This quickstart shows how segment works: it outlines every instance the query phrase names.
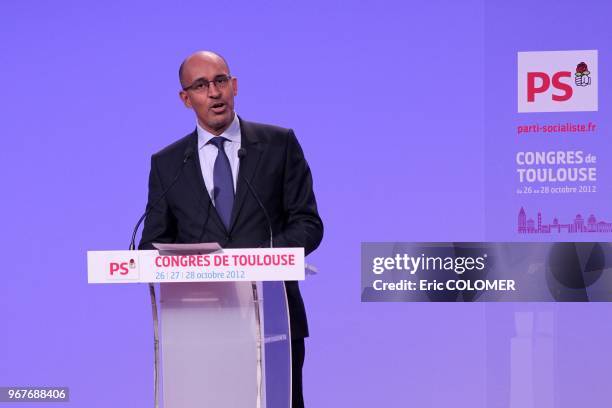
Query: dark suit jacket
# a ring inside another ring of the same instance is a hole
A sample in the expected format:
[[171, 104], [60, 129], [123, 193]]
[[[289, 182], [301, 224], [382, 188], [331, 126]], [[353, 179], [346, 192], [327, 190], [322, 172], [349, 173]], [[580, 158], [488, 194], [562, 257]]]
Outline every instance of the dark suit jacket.
[[[316, 249], [322, 239], [323, 225], [318, 213], [312, 185], [311, 173], [300, 146], [292, 130], [240, 120], [241, 134], [241, 145], [247, 152], [240, 165], [230, 227], [228, 231], [218, 215], [205, 187], [198, 156], [198, 140], [196, 130], [152, 156], [147, 209], [155, 203], [179, 172], [189, 145], [194, 153], [185, 165], [174, 186], [170, 188], [165, 198], [151, 210], [146, 219], [139, 249], [152, 249], [152, 242], [175, 243], [217, 242], [224, 248], [269, 247], [269, 230], [265, 216], [244, 181], [243, 176], [249, 180], [269, 213], [274, 234], [274, 247], [304, 247], [306, 255]], [[293, 339], [309, 336], [304, 306], [297, 281], [288, 281], [286, 285], [291, 321], [291, 332]]]

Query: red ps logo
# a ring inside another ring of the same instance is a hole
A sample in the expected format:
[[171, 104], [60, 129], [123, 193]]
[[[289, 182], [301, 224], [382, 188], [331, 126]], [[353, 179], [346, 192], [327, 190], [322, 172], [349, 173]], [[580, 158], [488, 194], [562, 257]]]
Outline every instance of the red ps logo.
[[118, 263], [114, 262], [110, 262], [110, 275], [112, 276], [116, 273], [118, 272], [120, 276], [121, 275], [127, 275], [129, 271], [127, 262]]
[[[570, 85], [572, 78], [572, 73], [569, 71], [560, 71], [553, 74], [552, 79], [546, 72], [527, 72], [527, 102], [535, 102], [536, 94], [545, 93], [551, 86], [557, 90], [562, 91], [562, 93], [552, 93], [551, 97], [553, 101], [560, 102], [569, 100], [573, 94], [573, 89]], [[560, 81], [564, 78], [568, 78], [570, 80], [566, 82]]]

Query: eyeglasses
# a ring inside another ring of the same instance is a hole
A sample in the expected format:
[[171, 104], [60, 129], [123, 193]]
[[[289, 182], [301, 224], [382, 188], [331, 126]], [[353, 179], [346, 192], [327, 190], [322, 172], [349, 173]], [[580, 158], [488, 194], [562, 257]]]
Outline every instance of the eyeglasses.
[[195, 92], [207, 92], [209, 89], [211, 83], [213, 83], [218, 90], [222, 90], [226, 88], [229, 82], [232, 77], [229, 75], [219, 75], [210, 81], [204, 78], [200, 78], [195, 81], [190, 85], [182, 89], [185, 91], [191, 90]]

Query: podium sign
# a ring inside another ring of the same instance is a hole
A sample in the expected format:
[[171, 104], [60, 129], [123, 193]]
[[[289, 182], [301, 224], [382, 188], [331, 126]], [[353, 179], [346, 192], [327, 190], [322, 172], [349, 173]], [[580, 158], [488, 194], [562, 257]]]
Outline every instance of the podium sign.
[[88, 283], [130, 283], [205, 282], [304, 280], [304, 248], [257, 248], [255, 249], [224, 249], [210, 253], [178, 253], [153, 250], [131, 251], [88, 251]]

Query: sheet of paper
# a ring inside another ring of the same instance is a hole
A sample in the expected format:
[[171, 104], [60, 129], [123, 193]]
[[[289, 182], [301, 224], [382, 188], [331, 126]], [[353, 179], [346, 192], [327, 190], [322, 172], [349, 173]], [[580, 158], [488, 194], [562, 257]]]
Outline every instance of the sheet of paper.
[[211, 243], [153, 243], [153, 246], [157, 249], [161, 251], [180, 252], [189, 252], [208, 253], [220, 250], [223, 248], [217, 243], [213, 242]]

